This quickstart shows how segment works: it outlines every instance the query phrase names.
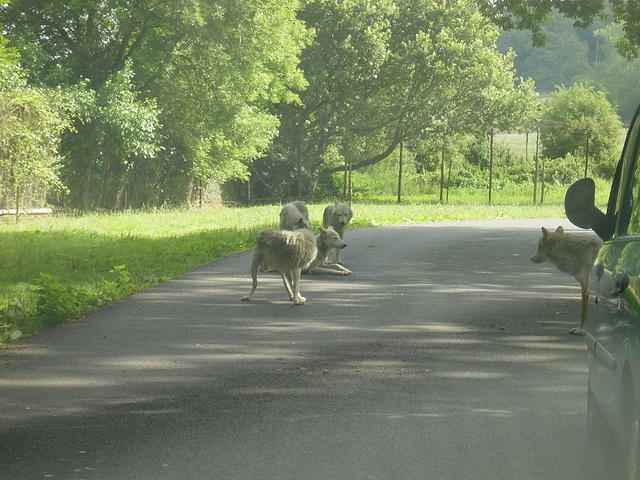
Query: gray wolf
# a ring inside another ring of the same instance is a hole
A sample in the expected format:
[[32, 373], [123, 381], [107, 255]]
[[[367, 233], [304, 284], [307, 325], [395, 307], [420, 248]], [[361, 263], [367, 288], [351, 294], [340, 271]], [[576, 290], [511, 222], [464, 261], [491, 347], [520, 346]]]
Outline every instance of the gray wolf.
[[335, 263], [326, 263], [329, 252], [333, 249], [344, 249], [347, 245], [335, 230], [330, 226], [327, 228], [320, 228], [320, 232], [316, 237], [316, 243], [318, 251], [316, 257], [307, 268], [303, 270], [303, 273], [311, 274], [318, 273], [325, 273], [337, 275], [351, 275], [353, 272], [339, 264]]
[[305, 228], [292, 231], [269, 229], [265, 229], [258, 234], [251, 265], [252, 289], [248, 296], [243, 297], [241, 301], [250, 301], [257, 287], [257, 273], [260, 266], [264, 263], [280, 273], [289, 298], [297, 305], [306, 303], [306, 299], [300, 295], [299, 286], [301, 270], [307, 267], [317, 256], [316, 238], [311, 231]]
[[282, 230], [294, 230], [302, 228], [310, 229], [309, 222], [309, 213], [307, 208], [303, 201], [294, 201], [283, 206], [280, 212], [280, 223], [279, 228]]
[[589, 275], [598, 252], [602, 244], [596, 240], [578, 238], [564, 233], [563, 227], [559, 226], [553, 233], [542, 226], [542, 236], [539, 241], [536, 253], [530, 258], [533, 263], [542, 263], [548, 260], [552, 263], [561, 271], [572, 275], [580, 284], [582, 295], [582, 301], [581, 318], [579, 326], [570, 330], [572, 334], [584, 335], [587, 318]]
[[[323, 228], [327, 228], [331, 226], [339, 235], [341, 240], [344, 238], [344, 234], [353, 214], [350, 203], [342, 203], [340, 204], [336, 203], [327, 207], [326, 207], [323, 213]], [[341, 249], [336, 249], [335, 262], [333, 263], [342, 264], [342, 261], [340, 253]]]

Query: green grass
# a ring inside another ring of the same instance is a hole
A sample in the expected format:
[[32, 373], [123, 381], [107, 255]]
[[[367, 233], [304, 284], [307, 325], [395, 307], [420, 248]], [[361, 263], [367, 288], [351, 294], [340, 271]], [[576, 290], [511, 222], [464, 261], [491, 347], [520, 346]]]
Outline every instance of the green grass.
[[[526, 135], [523, 133], [518, 133], [502, 132], [495, 135], [495, 141], [505, 145], [514, 154], [524, 156], [528, 148], [528, 151], [529, 160], [533, 158], [535, 152], [536, 136], [535, 132], [529, 133], [528, 146], [526, 144]], [[621, 128], [620, 131], [618, 141], [620, 148], [622, 148], [627, 132], [627, 128]]]
[[503, 133], [495, 134], [495, 140], [500, 143], [508, 147], [511, 152], [517, 155], [524, 156], [528, 150], [528, 157], [531, 161], [535, 152], [536, 136], [535, 132], [529, 134], [528, 148], [526, 142], [526, 135], [518, 133]]
[[[492, 204], [497, 207], [514, 207], [531, 205], [533, 200], [533, 185], [515, 185], [511, 184], [508, 188], [494, 188], [492, 195]], [[466, 187], [464, 188], [453, 188], [449, 193], [449, 208], [453, 208], [457, 205], [482, 206], [488, 202], [488, 190]], [[567, 185], [545, 185], [544, 205], [561, 206], [567, 189]], [[434, 189], [431, 193], [420, 195], [405, 195], [401, 196], [402, 203], [437, 204], [439, 199], [439, 190]], [[610, 188], [610, 182], [596, 179], [596, 202], [603, 210], [606, 206]], [[397, 195], [370, 195], [366, 198], [368, 202], [391, 204], [397, 202]], [[538, 185], [537, 196], [539, 202], [540, 196], [540, 185]], [[547, 208], [538, 206], [535, 208]]]
[[[167, 210], [88, 215], [80, 217], [23, 218], [18, 224], [7, 218], [0, 221], [0, 345], [12, 337], [31, 334], [94, 310], [132, 293], [176, 276], [183, 272], [224, 256], [251, 248], [257, 231], [277, 224], [280, 206], [261, 206], [246, 208], [214, 207], [197, 210]], [[493, 207], [473, 202], [475, 197], [468, 192], [468, 201], [449, 205], [434, 204], [432, 196], [415, 197], [400, 205], [395, 205], [395, 198], [380, 197], [369, 203], [354, 203], [353, 228], [380, 225], [471, 219], [558, 217], [563, 215], [562, 206], [552, 194], [549, 199], [554, 204], [541, 206], [501, 204], [499, 194]], [[309, 205], [312, 222], [317, 228], [326, 204]], [[478, 198], [485, 202], [486, 192], [479, 192]]]

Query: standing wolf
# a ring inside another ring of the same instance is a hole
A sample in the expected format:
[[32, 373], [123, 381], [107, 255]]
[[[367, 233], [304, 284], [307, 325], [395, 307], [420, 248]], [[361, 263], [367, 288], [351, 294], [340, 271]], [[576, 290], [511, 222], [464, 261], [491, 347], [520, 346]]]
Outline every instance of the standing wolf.
[[[325, 208], [323, 215], [323, 227], [327, 228], [331, 226], [339, 235], [340, 239], [343, 239], [347, 226], [353, 215], [350, 203], [342, 203], [340, 204], [336, 203]], [[340, 249], [336, 249], [335, 263], [342, 264]]]
[[310, 228], [309, 221], [309, 213], [307, 208], [303, 201], [294, 201], [283, 206], [279, 214], [280, 220], [280, 224], [279, 226], [281, 230], [295, 230], [301, 228]]
[[531, 261], [535, 263], [542, 263], [547, 260], [551, 261], [558, 269], [573, 276], [580, 283], [582, 294], [582, 300], [581, 319], [579, 327], [571, 329], [570, 333], [584, 335], [587, 318], [589, 275], [598, 252], [602, 244], [594, 240], [579, 238], [565, 234], [562, 226], [559, 226], [554, 233], [542, 227], [542, 237], [539, 241], [538, 248]]
[[351, 275], [353, 272], [339, 264], [335, 263], [331, 264], [326, 262], [329, 251], [335, 248], [342, 249], [348, 245], [339, 237], [341, 236], [330, 226], [327, 228], [320, 228], [320, 232], [316, 237], [316, 242], [318, 251], [316, 257], [307, 268], [302, 271], [307, 274], [320, 273], [325, 273], [337, 275]]
[[293, 231], [270, 229], [265, 229], [258, 234], [251, 265], [252, 289], [248, 296], [243, 297], [241, 301], [250, 301], [257, 287], [257, 273], [260, 266], [264, 263], [280, 273], [286, 290], [290, 299], [297, 305], [306, 303], [306, 299], [300, 295], [299, 285], [301, 270], [306, 267], [313, 261], [317, 254], [316, 239], [310, 230], [303, 228]]

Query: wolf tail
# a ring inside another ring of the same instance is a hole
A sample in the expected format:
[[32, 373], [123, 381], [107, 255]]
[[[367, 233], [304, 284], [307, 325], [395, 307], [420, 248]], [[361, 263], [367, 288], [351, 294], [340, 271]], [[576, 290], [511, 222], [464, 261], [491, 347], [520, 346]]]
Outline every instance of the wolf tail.
[[251, 266], [252, 286], [251, 292], [246, 296], [242, 298], [242, 301], [250, 301], [256, 289], [258, 284], [257, 279], [257, 274], [259, 269], [263, 262], [262, 256], [256, 252], [253, 257]]

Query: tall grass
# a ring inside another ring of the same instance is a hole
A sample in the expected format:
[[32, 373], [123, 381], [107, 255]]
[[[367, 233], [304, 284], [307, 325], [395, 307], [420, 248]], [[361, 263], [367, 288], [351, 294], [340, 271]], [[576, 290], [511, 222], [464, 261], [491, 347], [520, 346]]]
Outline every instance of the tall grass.
[[[8, 219], [0, 221], [0, 345], [12, 338], [32, 334], [68, 319], [80, 316], [134, 292], [174, 277], [183, 272], [224, 256], [251, 248], [258, 230], [277, 224], [280, 205], [244, 208], [214, 207], [197, 210], [166, 210], [89, 215], [78, 217], [25, 218], [18, 224]], [[558, 202], [545, 206], [498, 204], [491, 206], [473, 203], [484, 194], [469, 192], [467, 200], [451, 205], [438, 205], [428, 196], [411, 198], [411, 203], [395, 204], [391, 198], [381, 197], [367, 203], [354, 204], [353, 228], [391, 224], [494, 218], [525, 218], [562, 216], [562, 207]], [[313, 226], [318, 227], [325, 205], [309, 205]]]

